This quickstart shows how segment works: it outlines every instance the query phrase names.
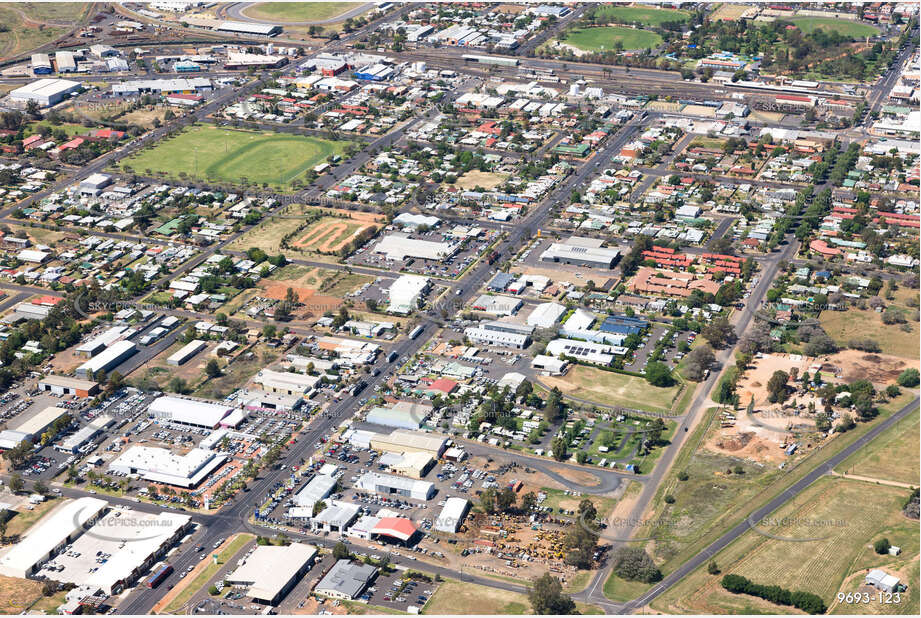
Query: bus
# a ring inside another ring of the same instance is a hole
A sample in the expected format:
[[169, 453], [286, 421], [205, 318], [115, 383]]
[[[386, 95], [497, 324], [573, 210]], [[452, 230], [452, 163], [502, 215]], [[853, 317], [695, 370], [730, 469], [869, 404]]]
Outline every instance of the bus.
[[163, 564], [156, 568], [151, 576], [147, 580], [145, 584], [148, 588], [152, 589], [157, 587], [161, 583], [173, 572], [173, 567], [168, 564]]
[[424, 329], [424, 325], [420, 325], [415, 328], [409, 333], [409, 338], [411, 339], [415, 339], [422, 333]]

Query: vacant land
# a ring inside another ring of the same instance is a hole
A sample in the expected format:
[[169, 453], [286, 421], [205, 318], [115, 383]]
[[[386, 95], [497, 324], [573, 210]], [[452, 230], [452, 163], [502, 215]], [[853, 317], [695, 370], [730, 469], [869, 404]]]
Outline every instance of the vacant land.
[[66, 34], [86, 10], [86, 3], [65, 3], [59, 2], [49, 3], [29, 2], [27, 3], [12, 3], [0, 5], [0, 23], [7, 27], [0, 34], [0, 60], [21, 54], [52, 41]]
[[[443, 582], [422, 609], [424, 614], [467, 615], [489, 615], [502, 614], [523, 615], [531, 612], [530, 601], [525, 594], [450, 579]], [[577, 603], [577, 610], [583, 614], [594, 614], [600, 611], [594, 606]]]
[[904, 325], [887, 325], [883, 323], [881, 314], [871, 309], [850, 308], [846, 311], [823, 311], [820, 316], [821, 325], [829, 335], [840, 345], [846, 345], [849, 341], [857, 339], [872, 339], [878, 343], [883, 353], [909, 359], [918, 359], [921, 354], [919, 339], [921, 332], [918, 322], [911, 319], [916, 310], [906, 305], [909, 293], [916, 294], [911, 289], [897, 290], [894, 301], [886, 301], [887, 306], [893, 306], [902, 312], [907, 321]]
[[12, 516], [8, 521], [5, 537], [9, 538], [14, 538], [23, 536], [30, 528], [46, 514], [54, 508], [61, 504], [61, 500], [51, 499], [34, 506], [33, 510], [27, 510], [23, 505], [21, 511], [14, 511]]
[[821, 28], [830, 31], [835, 31], [843, 35], [856, 39], [861, 39], [868, 36], [873, 36], [877, 34], [878, 30], [871, 26], [851, 20], [819, 17], [795, 17], [789, 20], [807, 34]]
[[474, 189], [478, 187], [488, 190], [495, 188], [505, 182], [507, 175], [490, 172], [484, 172], [477, 170], [472, 170], [459, 177], [455, 183], [458, 188], [466, 190]]
[[322, 254], [330, 254], [338, 252], [347, 247], [360, 234], [369, 228], [377, 229], [377, 225], [349, 218], [333, 217], [323, 217], [299, 232], [296, 238], [291, 241], [291, 245], [300, 250]]
[[[327, 261], [335, 261], [335, 253], [346, 247], [359, 234], [368, 228], [381, 226], [382, 216], [371, 213], [354, 213], [338, 210], [321, 210], [297, 204], [290, 206], [261, 222], [228, 246], [232, 250], [244, 251], [254, 247], [261, 249], [270, 255], [282, 252], [288, 255], [300, 255], [309, 259], [321, 259]], [[326, 213], [331, 216], [323, 216], [308, 224], [304, 224], [307, 220]], [[289, 238], [287, 246], [282, 247], [282, 241], [285, 236]]]
[[661, 411], [671, 409], [673, 401], [680, 390], [680, 385], [665, 388], [661, 388], [650, 385], [644, 378], [606, 371], [580, 365], [574, 365], [565, 376], [542, 378], [542, 382], [549, 387], [557, 386], [566, 395], [603, 404], [649, 411]]
[[[918, 526], [901, 514], [901, 507], [908, 494], [907, 490], [845, 479], [825, 477], [771, 516], [760, 522], [714, 558], [722, 574], [735, 573], [760, 583], [813, 592], [830, 604], [846, 578], [870, 568], [898, 564], [918, 554]], [[719, 585], [720, 577], [707, 574], [704, 565], [652, 604], [654, 608], [670, 613], [745, 613], [755, 609], [779, 612], [779, 607], [750, 596], [729, 594]], [[872, 550], [872, 542], [884, 536], [903, 549], [903, 557], [879, 556]]]
[[642, 49], [655, 47], [662, 43], [662, 38], [654, 32], [622, 26], [606, 26], [581, 29], [574, 29], [567, 34], [563, 42], [584, 51], [608, 51], [616, 49], [616, 44], [620, 43], [623, 49]]
[[304, 22], [328, 20], [336, 17], [358, 7], [362, 3], [340, 2], [308, 2], [298, 3], [276, 2], [268, 2], [253, 5], [245, 10], [244, 15], [253, 18], [283, 23], [292, 22]]
[[329, 156], [343, 153], [346, 143], [311, 137], [229, 129], [206, 126], [195, 126], [172, 138], [168, 138], [128, 159], [122, 165], [123, 169], [130, 168], [137, 172], [159, 174], [172, 178], [189, 177], [247, 185], [265, 185], [280, 189], [291, 189], [293, 181]]
[[711, 21], [736, 21], [751, 7], [747, 5], [728, 3], [719, 4], [719, 6], [711, 15]]
[[200, 384], [192, 394], [197, 397], [217, 400], [222, 399], [241, 387], [261, 369], [278, 357], [277, 353], [263, 344], [259, 344], [252, 348], [253, 356], [249, 359], [242, 354], [235, 358], [234, 362], [222, 367], [222, 374], [214, 378], [209, 378]]
[[448, 580], [440, 585], [438, 589], [425, 605], [424, 612], [428, 614], [526, 614], [530, 608], [530, 602], [524, 594], [489, 587], [476, 584], [452, 580]]
[[7, 614], [21, 614], [42, 596], [42, 583], [37, 581], [10, 577], [0, 575], [0, 613]]
[[661, 9], [651, 7], [633, 6], [615, 6], [607, 5], [595, 12], [600, 18], [623, 23], [636, 23], [647, 26], [657, 26], [667, 22], [685, 22], [690, 18], [690, 12], [681, 10]]
[[580, 496], [570, 495], [566, 495], [563, 490], [547, 488], [540, 489], [548, 496], [540, 506], [552, 508], [557, 511], [561, 509], [572, 511], [577, 511], [582, 500], [589, 499], [594, 505], [598, 514], [598, 518], [602, 520], [606, 520], [614, 510], [617, 500], [613, 498], [585, 494]]
[[149, 107], [141, 108], [127, 113], [121, 116], [118, 120], [132, 125], [137, 125], [149, 129], [153, 128], [156, 120], [163, 122], [166, 113], [166, 109], [150, 106]]
[[836, 468], [838, 472], [900, 482], [917, 484], [921, 471], [919, 464], [919, 410], [917, 409]]

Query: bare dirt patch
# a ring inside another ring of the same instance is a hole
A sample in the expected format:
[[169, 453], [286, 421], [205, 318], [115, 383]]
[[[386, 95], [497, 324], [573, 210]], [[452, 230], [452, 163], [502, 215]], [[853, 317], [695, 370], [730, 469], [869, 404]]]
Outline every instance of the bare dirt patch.
[[842, 380], [850, 382], [860, 379], [868, 379], [878, 386], [887, 385], [893, 383], [901, 372], [908, 368], [919, 368], [919, 359], [904, 359], [899, 357], [883, 354], [871, 354], [855, 350], [846, 350], [825, 358], [825, 364], [840, 368]]
[[559, 466], [561, 467], [552, 467], [551, 470], [570, 481], [577, 484], [590, 487], [600, 485], [600, 479], [593, 474], [587, 471], [578, 470], [571, 468]]
[[489, 190], [501, 185], [506, 179], [507, 175], [491, 172], [485, 172], [478, 170], [472, 170], [467, 172], [457, 179], [456, 186], [461, 189], [467, 190], [479, 187]]

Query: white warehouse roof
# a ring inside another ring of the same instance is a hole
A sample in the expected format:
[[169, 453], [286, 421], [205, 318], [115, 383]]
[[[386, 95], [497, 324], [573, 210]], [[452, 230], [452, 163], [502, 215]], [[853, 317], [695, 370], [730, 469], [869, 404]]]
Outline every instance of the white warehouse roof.
[[225, 405], [170, 396], [161, 396], [153, 401], [148, 408], [149, 416], [159, 419], [167, 420], [179, 423], [211, 428], [216, 427], [224, 417], [230, 413], [233, 408]]
[[65, 502], [34, 525], [22, 540], [11, 548], [7, 553], [0, 558], [0, 574], [12, 577], [24, 578], [31, 573], [36, 564], [46, 559], [53, 549], [81, 530], [86, 523], [95, 517], [107, 507], [107, 501], [91, 497], [84, 497], [71, 501]]
[[448, 243], [421, 240], [409, 238], [404, 235], [396, 234], [390, 234], [380, 240], [373, 252], [385, 254], [388, 260], [402, 260], [408, 257], [433, 260], [441, 260], [451, 255], [455, 250], [455, 246]]
[[467, 499], [456, 497], [451, 497], [446, 500], [445, 505], [442, 510], [435, 523], [435, 530], [442, 532], [453, 533], [457, 532], [467, 512], [469, 504]]
[[551, 328], [566, 311], [566, 307], [557, 303], [550, 302], [538, 305], [530, 314], [526, 319], [526, 323], [530, 326], [541, 328]]
[[209, 474], [223, 463], [228, 457], [200, 448], [194, 448], [184, 455], [176, 455], [166, 449], [154, 447], [132, 446], [111, 462], [109, 470], [126, 474], [135, 474], [148, 481], [164, 483], [188, 488], [196, 486]]
[[252, 598], [271, 601], [280, 596], [291, 582], [317, 554], [317, 549], [312, 545], [300, 543], [292, 543], [286, 546], [275, 546], [271, 545], [257, 546], [253, 552], [239, 567], [226, 577], [226, 582], [232, 585], [241, 585], [248, 586], [247, 594]]

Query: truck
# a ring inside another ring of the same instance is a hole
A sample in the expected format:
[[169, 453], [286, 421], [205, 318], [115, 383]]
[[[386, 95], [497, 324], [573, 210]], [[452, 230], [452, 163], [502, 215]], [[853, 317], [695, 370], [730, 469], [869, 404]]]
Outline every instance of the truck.
[[424, 329], [424, 325], [420, 325], [416, 327], [409, 333], [409, 338], [411, 339], [415, 339], [422, 333]]
[[358, 382], [352, 386], [349, 392], [350, 395], [354, 396], [360, 393], [366, 386], [366, 382], [362, 381]]
[[155, 588], [167, 578], [173, 571], [173, 567], [168, 564], [162, 564], [154, 570], [153, 574], [146, 580], [145, 585], [151, 589]]
[[392, 351], [387, 355], [386, 359], [387, 363], [391, 363], [397, 359], [398, 358], [398, 354], [396, 351]]

